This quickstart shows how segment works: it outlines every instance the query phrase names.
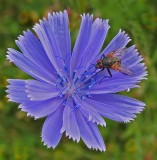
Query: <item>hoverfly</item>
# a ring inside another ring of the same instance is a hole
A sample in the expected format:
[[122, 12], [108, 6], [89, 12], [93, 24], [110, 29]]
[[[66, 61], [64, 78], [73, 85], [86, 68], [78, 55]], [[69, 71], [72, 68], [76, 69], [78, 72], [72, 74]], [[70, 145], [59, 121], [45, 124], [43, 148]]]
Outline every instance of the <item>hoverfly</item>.
[[112, 51], [108, 54], [105, 56], [106, 55], [102, 55], [101, 59], [96, 62], [95, 68], [97, 69], [101, 69], [100, 71], [95, 74], [97, 74], [105, 69], [107, 69], [107, 70], [109, 74], [111, 78], [112, 76], [110, 69], [112, 69], [120, 72], [124, 74], [132, 76], [133, 75], [134, 75], [133, 71], [132, 71], [128, 68], [124, 67], [121, 63], [121, 60], [124, 55], [125, 51], [126, 53], [126, 48], [120, 48], [122, 49], [118, 49], [114, 51]]

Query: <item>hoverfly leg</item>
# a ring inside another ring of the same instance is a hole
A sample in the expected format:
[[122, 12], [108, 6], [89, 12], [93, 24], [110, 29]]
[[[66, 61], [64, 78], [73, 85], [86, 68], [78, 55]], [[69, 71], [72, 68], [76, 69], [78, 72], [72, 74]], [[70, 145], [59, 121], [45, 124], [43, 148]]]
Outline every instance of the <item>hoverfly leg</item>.
[[106, 76], [104, 76], [99, 82], [99, 85], [102, 81]]
[[101, 58], [101, 61], [104, 57], [105, 59], [105, 57], [104, 53]]
[[102, 68], [101, 70], [94, 74], [91, 78], [95, 77], [96, 75], [105, 69], [106, 68]]
[[103, 68], [94, 75], [96, 75], [105, 69], [106, 68]]
[[107, 68], [108, 74], [109, 72], [110, 77], [112, 77], [112, 75], [109, 68]]
[[[109, 68], [107, 68], [108, 74], [109, 72], [110, 77], [112, 77], [112, 75]], [[105, 77], [109, 77], [108, 76], [105, 76], [100, 80], [99, 85]]]

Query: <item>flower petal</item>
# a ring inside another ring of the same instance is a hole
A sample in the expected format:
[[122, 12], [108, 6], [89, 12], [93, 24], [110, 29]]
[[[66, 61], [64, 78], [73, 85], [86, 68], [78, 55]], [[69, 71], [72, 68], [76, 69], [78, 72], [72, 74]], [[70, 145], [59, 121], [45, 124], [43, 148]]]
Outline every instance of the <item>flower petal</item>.
[[10, 102], [11, 101], [18, 103], [22, 103], [28, 101], [29, 99], [25, 91], [25, 80], [15, 79], [8, 79], [7, 81], [11, 84], [7, 85], [8, 90], [7, 88], [6, 92], [8, 93], [7, 98], [8, 96]]
[[41, 43], [36, 37], [30, 30], [26, 30], [28, 31], [24, 32], [24, 36], [19, 36], [18, 40], [16, 40], [16, 43], [17, 45], [20, 49], [23, 54], [34, 63], [39, 66], [41, 67], [39, 68], [44, 68], [47, 72], [51, 72], [49, 73], [55, 72], [55, 70], [53, 66], [47, 56], [43, 47]]
[[61, 130], [62, 134], [65, 130], [66, 136], [70, 136], [68, 137], [71, 138], [75, 141], [75, 139], [78, 143], [80, 140], [80, 132], [76, 121], [75, 114], [75, 107], [73, 102], [72, 99], [69, 99], [66, 103], [63, 114], [63, 125]]
[[[118, 71], [115, 71], [111, 69], [110, 70], [112, 77], [109, 77], [109, 73], [105, 70], [100, 73], [98, 77], [103, 80], [98, 80], [96, 85], [92, 88], [91, 89], [90, 93], [93, 94], [99, 94], [110, 93], [114, 93], [130, 89], [131, 88], [138, 87], [137, 83], [139, 83], [141, 79], [145, 79], [146, 74], [147, 76], [146, 68], [143, 63], [139, 63], [143, 60], [135, 48], [135, 46], [132, 46], [128, 48], [127, 47], [126, 52], [122, 60], [121, 61], [121, 65], [130, 70], [133, 74], [134, 75], [127, 75], [122, 73]], [[101, 81], [101, 83], [99, 82]]]
[[109, 20], [104, 20], [104, 21], [100, 19], [96, 19], [93, 23], [92, 28], [91, 35], [88, 43], [82, 55], [81, 63], [80, 66], [76, 66], [80, 68], [79, 69], [75, 71], [77, 71], [76, 77], [77, 77], [86, 70], [90, 66], [92, 61], [94, 60], [97, 55], [99, 55], [101, 49], [107, 34], [109, 28], [108, 21]]
[[42, 130], [42, 140], [44, 143], [45, 146], [46, 144], [48, 148], [53, 147], [51, 148], [55, 148], [59, 142], [62, 136], [62, 132], [61, 134], [60, 131], [62, 126], [63, 120], [62, 121], [63, 114], [63, 110], [62, 106], [60, 107], [53, 113], [47, 117], [44, 123]]
[[58, 47], [60, 51], [61, 56], [65, 62], [67, 66], [69, 65], [71, 56], [71, 45], [70, 32], [68, 27], [69, 25], [68, 15], [66, 10], [62, 13], [63, 12], [55, 13], [54, 12], [53, 16], [50, 14], [48, 15], [48, 19], [55, 37], [56, 41], [58, 45]]
[[104, 20], [100, 19], [97, 18], [93, 23], [92, 28], [90, 39], [88, 44], [83, 54], [83, 60], [82, 64], [83, 66], [86, 65], [85, 67], [87, 68], [96, 56], [99, 54], [102, 47], [105, 39], [108, 32], [109, 27], [108, 22], [108, 20]]
[[[63, 15], [63, 13], [57, 13], [52, 16], [49, 15], [49, 20], [44, 19], [42, 22], [40, 19], [40, 24], [36, 24], [34, 27], [35, 32], [36, 32], [44, 48], [49, 59], [53, 65], [55, 69], [56, 69], [58, 74], [63, 76], [65, 71], [66, 64], [65, 63], [65, 58], [67, 57], [67, 54], [71, 55], [70, 50], [70, 41], [68, 27], [67, 14], [65, 11]], [[62, 46], [64, 48], [59, 48]], [[60, 30], [58, 33], [58, 29]], [[69, 59], [71, 57], [70, 55]], [[65, 53], [66, 55], [64, 55]]]
[[19, 105], [19, 109], [20, 107], [22, 111], [27, 112], [29, 116], [34, 117], [35, 117], [35, 119], [41, 118], [47, 116], [51, 114], [57, 110], [61, 104], [63, 100], [59, 97], [55, 98], [49, 99], [48, 100], [38, 101], [30, 101], [30, 100], [23, 103]]
[[136, 80], [139, 80], [144, 79], [147, 74], [146, 69], [147, 68], [143, 65], [145, 64], [140, 62], [144, 59], [139, 55], [139, 52], [138, 54], [137, 50], [134, 45], [126, 49], [126, 52], [122, 60], [121, 61], [121, 65], [125, 67], [126, 68], [127, 68], [133, 72], [133, 76], [128, 76], [128, 78]]
[[143, 110], [145, 105], [144, 103], [139, 101], [132, 98], [131, 98], [124, 96], [116, 94], [104, 94], [96, 95], [92, 94], [90, 99], [88, 98], [86, 98], [84, 102], [91, 106], [99, 113], [103, 116], [110, 119], [121, 122], [129, 122], [129, 121], [134, 119], [136, 116], [135, 114], [139, 113]]
[[123, 48], [127, 45], [130, 40], [130, 39], [127, 34], [125, 34], [124, 30], [122, 33], [121, 29], [118, 33], [105, 48], [102, 52], [102, 53], [97, 56], [93, 61], [92, 64], [96, 64], [96, 61], [100, 59], [101, 59], [102, 55], [106, 55], [113, 51], [117, 50], [118, 49]]
[[101, 135], [97, 127], [97, 125], [91, 122], [87, 121], [83, 115], [78, 108], [75, 112], [76, 112], [76, 118], [80, 131], [81, 137], [87, 146], [88, 148], [92, 148], [97, 150], [98, 148], [101, 151], [105, 151], [106, 149]]
[[92, 26], [93, 16], [88, 15], [90, 14], [85, 15], [85, 13], [82, 17], [82, 20], [79, 32], [77, 38], [76, 43], [75, 43], [71, 59], [70, 70], [71, 75], [72, 75], [75, 68], [77, 68], [78, 63], [82, 62], [81, 61], [82, 55], [83, 54], [86, 47], [89, 41], [91, 33]]
[[59, 90], [54, 86], [47, 83], [35, 80], [27, 80], [26, 82], [25, 80], [26, 86], [25, 85], [26, 90], [26, 94], [27, 93], [29, 98], [31, 99], [29, 100], [44, 100], [56, 97], [59, 95]]
[[[81, 36], [76, 40], [78, 40], [75, 45], [76, 47], [74, 50], [73, 54], [77, 54], [75, 55], [78, 57], [76, 62], [76, 56], [74, 59], [72, 56], [71, 68], [72, 66], [74, 70], [75, 68], [75, 72], [77, 72], [76, 77], [77, 77], [87, 69], [87, 67], [89, 67], [91, 63], [99, 53], [106, 37], [109, 28], [108, 21], [109, 20], [105, 20], [99, 19], [98, 18], [93, 22], [92, 26], [87, 23], [88, 27], [90, 27], [90, 33], [84, 33], [85, 35]], [[79, 46], [84, 39], [84, 36], [87, 34], [88, 38], [88, 41], [85, 48], [83, 49], [81, 46], [81, 52]], [[79, 35], [83, 34], [84, 31], [84, 28], [82, 27], [85, 27], [83, 22], [84, 18], [82, 21], [82, 25], [80, 29]], [[91, 20], [89, 16], [89, 19], [86, 20]], [[85, 16], [88, 17], [88, 16], [89, 15]], [[87, 32], [87, 30], [85, 31]], [[89, 34], [91, 35], [88, 35]], [[74, 66], [76, 67], [73, 67]]]
[[105, 55], [113, 51], [118, 49], [123, 48], [127, 45], [130, 40], [130, 39], [127, 34], [125, 34], [124, 30], [122, 33], [121, 29], [118, 33], [111, 41], [103, 51], [102, 50], [101, 57], [103, 53]]
[[7, 85], [8, 91], [11, 91], [9, 92], [14, 91], [23, 91], [24, 93], [25, 89], [25, 80], [17, 79], [9, 79], [6, 81], [10, 83], [11, 84]]
[[93, 86], [94, 87], [90, 89], [90, 94], [99, 94], [114, 93], [130, 89], [130, 88], [134, 88], [139, 86], [137, 85], [136, 85], [139, 81], [132, 79], [125, 79], [125, 77], [121, 79], [118, 80], [117, 78], [117, 81], [115, 77], [111, 77], [113, 78], [112, 80], [109, 76], [109, 78], [107, 78], [103, 81], [101, 83], [97, 83], [97, 84]]
[[19, 52], [13, 49], [8, 49], [8, 50], [7, 54], [8, 52], [7, 58], [17, 66], [25, 72], [30, 75], [36, 79], [40, 81], [44, 81], [48, 83], [56, 85], [55, 84], [56, 78], [51, 74], [48, 72], [43, 68], [39, 66], [29, 59]]
[[77, 96], [76, 95], [74, 99], [76, 103], [76, 104], [80, 106], [80, 108], [79, 108], [83, 114], [88, 120], [89, 121], [90, 121], [97, 124], [97, 125], [106, 126], [106, 124], [104, 120], [101, 116], [96, 110], [86, 103], [84, 103], [86, 102], [82, 100]]

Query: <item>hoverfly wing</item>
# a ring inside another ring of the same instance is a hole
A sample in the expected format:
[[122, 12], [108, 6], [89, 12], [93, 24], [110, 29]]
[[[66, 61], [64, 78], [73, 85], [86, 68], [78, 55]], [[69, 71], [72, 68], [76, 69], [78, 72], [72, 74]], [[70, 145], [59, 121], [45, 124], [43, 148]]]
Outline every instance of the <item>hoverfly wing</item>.
[[108, 54], [107, 53], [107, 57], [114, 57], [120, 59], [122, 59], [124, 56], [126, 52], [127, 48], [125, 47], [121, 48], [120, 48], [116, 50], [112, 51]]
[[121, 64], [117, 62], [118, 63], [113, 64], [111, 67], [111, 69], [115, 70], [127, 75], [134, 76], [134, 72], [130, 69], [121, 65]]
[[116, 69], [116, 70], [122, 73], [130, 76], [134, 76], [134, 73], [131, 69], [124, 67], [121, 66]]

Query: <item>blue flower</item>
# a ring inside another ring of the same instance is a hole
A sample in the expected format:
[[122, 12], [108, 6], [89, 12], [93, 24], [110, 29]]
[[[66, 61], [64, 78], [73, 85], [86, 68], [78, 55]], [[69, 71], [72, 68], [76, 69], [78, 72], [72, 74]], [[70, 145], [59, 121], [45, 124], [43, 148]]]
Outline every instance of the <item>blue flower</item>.
[[[75, 141], [79, 142], [81, 137], [88, 148], [104, 151], [106, 150], [104, 142], [97, 125], [106, 126], [106, 124], [103, 117], [120, 122], [128, 122], [137, 116], [134, 114], [141, 112], [144, 108], [145, 104], [137, 100], [121, 95], [114, 93], [138, 87], [137, 83], [144, 79], [147, 74], [145, 65], [141, 61], [143, 60], [135, 48], [136, 46], [126, 47], [130, 39], [125, 32], [120, 30], [116, 36], [112, 40], [105, 49], [102, 49], [103, 44], [109, 29], [108, 20], [104, 20], [97, 18], [93, 21], [93, 16], [88, 14], [83, 14], [80, 29], [73, 49], [71, 52], [71, 45], [68, 16], [66, 11], [62, 12], [49, 14], [47, 19], [40, 20], [33, 28], [38, 37], [37, 37], [29, 29], [17, 38], [16, 43], [20, 50], [8, 49], [7, 59], [12, 62], [18, 67], [35, 79], [31, 80], [9, 79], [8, 82], [10, 83], [7, 87], [7, 91], [9, 100], [20, 104], [19, 108], [27, 113], [36, 119], [44, 117], [47, 117], [42, 128], [42, 140], [47, 147], [55, 148], [59, 142], [63, 133], [67, 136]], [[134, 75], [128, 75], [118, 71], [110, 69], [112, 78], [106, 70], [99, 72], [98, 71], [95, 66], [97, 61], [101, 59], [102, 55], [106, 56], [110, 53], [117, 50], [123, 50], [125, 48], [125, 52], [120, 60], [121, 64], [131, 71]]]

